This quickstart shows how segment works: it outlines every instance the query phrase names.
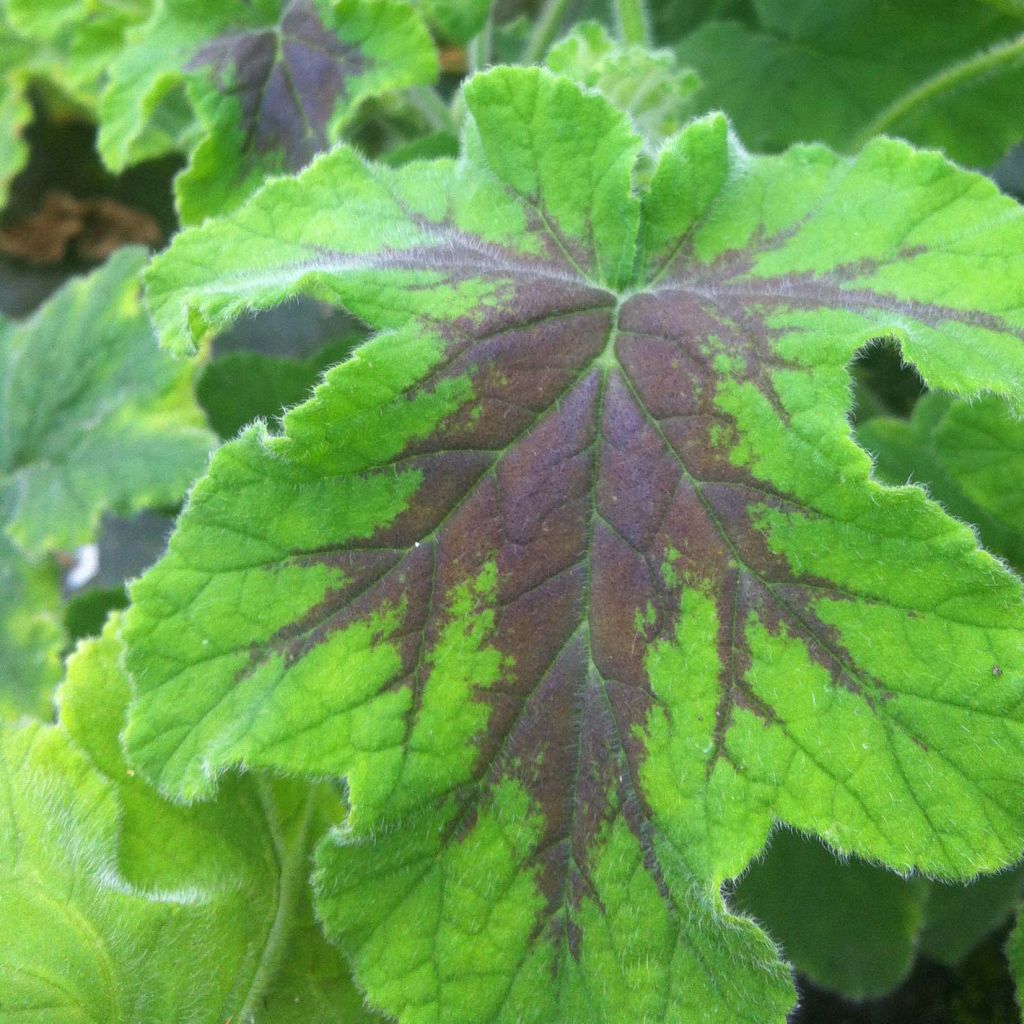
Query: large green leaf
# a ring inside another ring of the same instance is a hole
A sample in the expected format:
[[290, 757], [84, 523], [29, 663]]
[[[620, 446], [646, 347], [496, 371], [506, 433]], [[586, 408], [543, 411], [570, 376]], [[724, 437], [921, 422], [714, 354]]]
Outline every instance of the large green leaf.
[[[325, 789], [293, 783], [229, 779], [216, 802], [187, 809], [163, 801], [124, 765], [117, 739], [130, 689], [119, 667], [115, 623], [99, 639], [83, 645], [69, 663], [69, 679], [60, 692], [61, 724], [0, 728], [0, 1016], [5, 1021], [30, 1019], [48, 1024], [92, 1021], [114, 1024], [290, 1020], [301, 1008], [304, 1021], [367, 1021], [337, 955], [316, 938], [305, 892], [309, 844], [331, 819], [337, 802]], [[283, 963], [283, 993], [302, 1002], [271, 1012], [279, 995], [263, 1000]]]
[[191, 370], [159, 351], [140, 301], [139, 273], [147, 258], [144, 250], [124, 249], [89, 277], [68, 283], [25, 322], [0, 321], [0, 490], [9, 494], [9, 512], [1, 528], [32, 559], [55, 549], [69, 550], [93, 538], [102, 511], [128, 512], [145, 506], [176, 503], [203, 466], [213, 441], [189, 392]]
[[150, 270], [147, 296], [165, 343], [180, 352], [240, 314], [304, 293], [335, 301], [383, 332], [327, 374], [312, 400], [287, 414], [280, 435], [257, 425], [220, 450], [193, 494], [164, 560], [135, 586], [125, 637], [138, 688], [126, 737], [133, 761], [168, 794], [207, 797], [223, 769], [240, 764], [346, 776], [352, 804], [346, 830], [319, 852], [320, 914], [351, 955], [372, 1000], [404, 1021], [781, 1021], [794, 996], [771, 943], [747, 920], [729, 915], [718, 892], [761, 849], [774, 819], [895, 867], [958, 877], [1011, 862], [1024, 846], [1024, 611], [1020, 584], [917, 487], [884, 488], [850, 435], [848, 362], [871, 338], [893, 338], [931, 386], [971, 394], [987, 390], [1024, 405], [1023, 212], [986, 180], [886, 139], [849, 161], [815, 146], [757, 159], [739, 149], [721, 116], [698, 121], [669, 143], [642, 194], [631, 179], [641, 142], [604, 99], [537, 70], [498, 69], [471, 81], [463, 158], [383, 169], [340, 147], [295, 179], [272, 182], [235, 216], [181, 234]]
[[[433, 79], [437, 73], [436, 53], [420, 16], [403, 0], [235, 0], [214, 4], [201, 0], [165, 0], [113, 66], [100, 109], [99, 150], [111, 169], [120, 170], [130, 163], [198, 140], [189, 165], [176, 185], [181, 218], [188, 223], [235, 206], [272, 173], [298, 169], [336, 138], [365, 98]], [[200, 123], [192, 130], [183, 122], [179, 99], [184, 85]]]
[[1024, 101], [1024, 39], [1021, 22], [978, 3], [955, 0], [801, 0], [755, 0], [759, 24], [752, 26], [729, 20], [708, 22], [683, 40], [678, 52], [682, 62], [696, 68], [706, 85], [701, 97], [706, 107], [726, 109], [745, 142], [757, 150], [774, 150], [799, 140], [820, 140], [840, 148], [855, 148], [870, 134], [896, 134], [922, 145], [943, 147], [951, 157], [975, 166], [991, 166], [1024, 134], [1019, 112]]

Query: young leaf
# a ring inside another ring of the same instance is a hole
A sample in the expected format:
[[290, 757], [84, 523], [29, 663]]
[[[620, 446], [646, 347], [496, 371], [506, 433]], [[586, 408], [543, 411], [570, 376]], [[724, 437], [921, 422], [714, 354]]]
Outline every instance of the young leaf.
[[814, 983], [854, 1000], [881, 997], [896, 987], [909, 972], [915, 959], [917, 938], [929, 896], [929, 883], [921, 878], [906, 879], [860, 860], [839, 861], [821, 844], [786, 830], [778, 831], [764, 855], [740, 882], [729, 902], [733, 908], [751, 915], [780, 943], [787, 959]]
[[26, 321], [0, 323], [0, 492], [8, 493], [8, 514], [0, 527], [33, 560], [54, 549], [70, 550], [92, 538], [103, 510], [131, 511], [148, 505], [176, 503], [203, 466], [213, 441], [188, 390], [191, 371], [159, 351], [141, 304], [139, 273], [147, 257], [143, 250], [125, 248], [89, 277], [68, 283]]
[[656, 154], [667, 137], [677, 131], [694, 111], [693, 96], [701, 83], [694, 72], [678, 68], [674, 54], [668, 50], [653, 51], [637, 45], [627, 46], [616, 43], [598, 22], [584, 22], [576, 26], [571, 33], [549, 52], [546, 61], [548, 68], [600, 93], [613, 104], [630, 115], [652, 154]]
[[[117, 739], [129, 693], [127, 680], [119, 668], [115, 621], [100, 639], [83, 645], [69, 663], [69, 679], [60, 692], [61, 724], [0, 727], [0, 975], [0, 1016], [59, 1024], [80, 1019], [115, 1024], [152, 1020], [221, 1023], [226, 1020], [282, 1020], [262, 1010], [262, 997], [279, 964], [294, 961], [285, 972], [287, 990], [304, 998], [305, 1020], [323, 1020], [338, 998], [358, 1007], [337, 955], [312, 937], [305, 887], [309, 842], [331, 819], [336, 801], [323, 790], [299, 784], [231, 780], [214, 803], [187, 809], [164, 802], [124, 766]], [[357, 1013], [345, 1021], [368, 1020]]]
[[189, 166], [176, 183], [180, 216], [187, 223], [239, 204], [269, 174], [300, 168], [338, 136], [363, 99], [435, 78], [438, 60], [428, 33], [418, 14], [402, 0], [232, 0], [215, 4], [191, 0], [166, 0], [112, 68], [111, 81], [102, 99], [98, 146], [104, 159], [114, 171], [159, 151], [178, 147], [189, 134], [179, 122], [156, 134], [151, 121], [184, 85], [199, 121], [198, 140]]
[[1023, 134], [1018, 113], [1024, 89], [1024, 38], [1021, 23], [979, 3], [954, 0], [835, 0], [827, 5], [815, 0], [756, 0], [759, 24], [751, 28], [737, 21], [710, 21], [682, 41], [678, 51], [682, 63], [694, 67], [706, 85], [700, 98], [706, 108], [725, 108], [745, 142], [757, 150], [776, 150], [798, 140], [820, 140], [842, 149], [855, 149], [874, 134], [899, 135], [921, 145], [942, 147], [954, 159], [979, 167], [994, 165]]
[[535, 69], [497, 69], [466, 87], [468, 118], [461, 161], [374, 168], [341, 147], [294, 179], [272, 182], [234, 216], [182, 233], [150, 269], [147, 294], [165, 344], [180, 351], [242, 313], [302, 293], [335, 301], [383, 332], [327, 374], [312, 400], [287, 414], [279, 436], [257, 425], [220, 451], [195, 489], [164, 560], [135, 586], [125, 635], [138, 689], [125, 739], [136, 764], [168, 794], [208, 796], [222, 770], [240, 764], [346, 776], [352, 803], [346, 833], [320, 851], [320, 914], [353, 957], [372, 1000], [403, 1021], [781, 1020], [794, 997], [772, 947], [747, 921], [728, 915], [717, 887], [743, 870], [777, 819], [891, 867], [960, 876], [1009, 863], [1024, 846], [1024, 611], [1020, 584], [916, 487], [883, 488], [849, 435], [849, 360], [873, 338], [893, 338], [931, 386], [971, 394], [987, 390], [1024, 405], [1024, 289], [1016, 268], [1024, 240], [1024, 213], [989, 182], [895, 141], [878, 140], [854, 161], [808, 146], [771, 159], [742, 153], [719, 116], [696, 122], [668, 144], [642, 196], [631, 180], [641, 142], [604, 99]]
[[951, 514], [976, 526], [984, 546], [1024, 569], [1024, 426], [999, 399], [984, 399], [974, 402], [957, 401], [945, 395], [929, 394], [918, 402], [909, 421], [891, 417], [878, 417], [867, 421], [858, 428], [858, 439], [875, 457], [878, 476], [894, 485], [914, 481], [925, 485], [929, 494]]

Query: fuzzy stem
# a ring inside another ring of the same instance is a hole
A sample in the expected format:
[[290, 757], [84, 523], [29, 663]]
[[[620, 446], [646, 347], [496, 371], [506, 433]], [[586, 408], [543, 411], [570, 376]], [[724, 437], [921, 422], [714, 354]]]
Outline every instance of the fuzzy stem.
[[470, 42], [467, 49], [468, 65], [471, 72], [482, 70], [492, 63], [493, 53], [493, 15], [489, 14], [482, 29]]
[[919, 107], [926, 104], [945, 92], [950, 91], [973, 78], [987, 74], [1001, 65], [1024, 59], [1024, 33], [941, 71], [900, 97], [873, 119], [855, 138], [852, 148], [859, 149], [873, 137], [884, 133]]
[[621, 38], [624, 43], [645, 46], [650, 46], [649, 17], [645, 0], [615, 0], [615, 9]]
[[537, 63], [542, 60], [561, 26], [565, 14], [572, 0], [546, 0], [540, 13], [523, 55], [522, 62], [527, 65]]

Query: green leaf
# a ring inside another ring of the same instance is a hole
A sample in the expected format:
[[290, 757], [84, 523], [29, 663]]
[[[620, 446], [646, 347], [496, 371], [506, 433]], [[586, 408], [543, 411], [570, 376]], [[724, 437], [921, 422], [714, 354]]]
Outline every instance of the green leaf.
[[685, 33], [692, 31], [701, 23], [712, 18], [735, 18], [750, 19], [751, 0], [650, 0], [649, 9], [655, 36], [659, 43], [674, 43]]
[[1024, 17], [1024, 0], [983, 0], [983, 1], [1004, 12], [1015, 16], [1019, 18]]
[[24, 165], [28, 157], [28, 148], [22, 137], [23, 131], [31, 119], [31, 107], [21, 87], [9, 77], [0, 80], [0, 137], [3, 141], [0, 145], [0, 209], [6, 204], [7, 190], [11, 182]]
[[482, 29], [492, 6], [493, 0], [416, 0], [416, 4], [423, 12], [430, 23], [437, 28], [441, 36], [453, 43], [465, 44]]
[[86, 590], [70, 598], [63, 611], [64, 626], [70, 640], [76, 641], [101, 634], [109, 612], [125, 608], [128, 603], [126, 588], [121, 585], [115, 587], [91, 589]]
[[814, 983], [854, 1000], [881, 997], [896, 987], [910, 971], [916, 955], [916, 942], [930, 890], [924, 878], [906, 879], [860, 860], [839, 861], [819, 843], [782, 829], [773, 837], [770, 847], [737, 886], [729, 905], [752, 916], [780, 943], [787, 959]]
[[966, 886], [932, 882], [925, 908], [925, 922], [919, 941], [921, 953], [951, 968], [959, 965], [974, 949], [980, 941], [1006, 921], [1019, 900], [1024, 882], [1024, 868], [1019, 867], [994, 875], [982, 876]]
[[614, 41], [598, 22], [584, 22], [576, 26], [571, 33], [549, 52], [546, 61], [548, 67], [585, 87], [596, 89], [615, 106], [629, 114], [636, 128], [645, 139], [652, 155], [656, 154], [667, 137], [675, 133], [694, 112], [693, 95], [701, 84], [695, 72], [678, 68], [674, 54], [667, 50], [653, 51], [637, 45], [625, 46]]
[[994, 165], [1024, 133], [1017, 113], [1024, 90], [1024, 39], [1020, 23], [979, 3], [945, 0], [840, 0], [824, 5], [816, 0], [758, 0], [759, 25], [752, 27], [733, 21], [711, 21], [683, 40], [677, 52], [682, 62], [695, 68], [706, 85], [700, 97], [705, 108], [723, 108], [731, 115], [743, 140], [756, 150], [776, 150], [798, 140], [820, 140], [841, 149], [855, 149], [873, 134], [899, 135], [918, 144], [943, 148], [950, 156], [971, 166]]
[[[110, 83], [101, 101], [98, 149], [109, 166], [118, 171], [138, 160], [197, 141], [189, 165], [175, 184], [182, 221], [194, 222], [237, 205], [270, 174], [297, 169], [336, 139], [364, 99], [436, 78], [438, 60], [428, 32], [415, 10], [401, 0], [234, 0], [211, 5], [200, 0], [167, 0], [132, 38], [132, 43], [110, 70]], [[184, 84], [199, 122], [192, 130], [183, 127], [177, 99]], [[170, 127], [157, 131], [151, 122], [172, 103]]]
[[159, 351], [141, 303], [139, 273], [147, 258], [141, 249], [124, 249], [88, 277], [68, 283], [26, 321], [0, 323], [0, 489], [11, 496], [3, 531], [33, 560], [54, 549], [70, 550], [92, 538], [104, 510], [126, 513], [146, 506], [175, 504], [202, 469], [213, 441], [189, 392], [190, 370]]
[[122, 30], [145, 19], [153, 8], [152, 0], [4, 0], [4, 16], [14, 30], [28, 38], [55, 39], [65, 30], [80, 32], [85, 29], [109, 31]]
[[384, 169], [342, 146], [293, 179], [273, 181], [234, 216], [181, 233], [149, 269], [148, 300], [165, 344], [181, 352], [241, 314], [303, 293], [337, 303], [382, 332], [327, 374], [312, 400], [288, 413], [278, 435], [257, 424], [218, 452], [190, 499], [164, 560], [135, 585], [126, 629], [128, 663], [139, 685], [125, 740], [137, 766], [169, 794], [203, 798], [232, 764], [346, 777], [351, 801], [346, 830], [319, 851], [319, 914], [350, 955], [372, 1001], [403, 1021], [782, 1021], [794, 995], [772, 945], [749, 921], [728, 914], [718, 887], [741, 872], [778, 820], [893, 868], [962, 877], [1014, 861], [1024, 845], [1024, 609], [1020, 583], [916, 487], [882, 487], [849, 432], [849, 362], [871, 339], [890, 337], [933, 388], [1002, 394], [1024, 407], [1024, 289], [1016, 268], [1024, 241], [1024, 212], [986, 180], [894, 141], [878, 140], [854, 161], [808, 146], [771, 159], [743, 153], [719, 116], [695, 122], [667, 145], [647, 188], [636, 190], [631, 173], [642, 144], [607, 101], [537, 69], [499, 69], [472, 79], [462, 159]]
[[1024, 1011], [1024, 919], [1018, 907], [1018, 915], [1014, 926], [1009, 936], [1005, 950], [1016, 992], [1016, 1000], [1019, 1007]]
[[869, 420], [858, 428], [858, 439], [875, 457], [878, 476], [891, 484], [918, 482], [951, 514], [974, 525], [985, 547], [1024, 569], [1024, 424], [1012, 415], [1004, 402], [993, 398], [969, 402], [955, 400], [946, 395], [930, 394], [918, 401], [910, 421], [884, 416]]
[[258, 418], [270, 420], [278, 418], [287, 408], [307, 399], [326, 367], [338, 362], [350, 351], [356, 338], [325, 347], [307, 360], [268, 357], [254, 352], [231, 353], [214, 361], [205, 367], [197, 383], [196, 393], [211, 425], [223, 439], [227, 439], [237, 434], [242, 427]]
[[297, 895], [296, 916], [299, 922], [290, 938], [286, 956], [263, 1001], [263, 1011], [258, 1020], [273, 1024], [380, 1024], [386, 1020], [367, 1008], [361, 995], [354, 985], [347, 964], [337, 950], [328, 944], [313, 917], [309, 887], [304, 885]]
[[115, 621], [100, 639], [84, 644], [69, 663], [68, 680], [60, 691], [61, 725], [3, 726], [0, 737], [0, 967], [5, 982], [0, 997], [0, 1017], [64, 1024], [69, 1021], [137, 1022], [142, 1020], [222, 1023], [226, 1020], [288, 1020], [257, 1008], [279, 962], [286, 965], [286, 991], [303, 998], [308, 1020], [365, 1020], [365, 1016], [326, 1017], [339, 1000], [358, 1006], [335, 952], [315, 940], [304, 890], [309, 843], [333, 816], [336, 802], [325, 790], [294, 783], [230, 779], [215, 802], [189, 809], [164, 802], [123, 764], [117, 738], [130, 691], [118, 664], [120, 650]]
[[[59, 582], [56, 566], [48, 562], [38, 565], [31, 565], [6, 537], [0, 534], [0, 720], [22, 714], [50, 717], [52, 690], [60, 676], [60, 653], [64, 643]], [[0, 493], [0, 512], [5, 503]]]
[[39, 0], [6, 0], [0, 7], [0, 140], [0, 207], [5, 203], [7, 186], [24, 164], [28, 153], [20, 134], [33, 114], [27, 96], [33, 86], [37, 99], [56, 90], [74, 106], [92, 112], [98, 98], [101, 80], [123, 45], [126, 30], [146, 17], [151, 5], [150, 0]]

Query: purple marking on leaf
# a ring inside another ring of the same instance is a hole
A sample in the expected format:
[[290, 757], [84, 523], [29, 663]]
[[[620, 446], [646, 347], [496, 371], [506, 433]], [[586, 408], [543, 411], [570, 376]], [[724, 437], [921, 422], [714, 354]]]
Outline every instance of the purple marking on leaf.
[[299, 169], [328, 145], [327, 129], [337, 104], [347, 93], [347, 80], [368, 70], [368, 60], [358, 47], [342, 43], [336, 34], [325, 28], [314, 0], [292, 0], [277, 27], [225, 34], [204, 45], [189, 62], [188, 69], [209, 68], [218, 89], [237, 98], [241, 108], [245, 150], [261, 154], [282, 152], [284, 168]]
[[715, 355], [727, 352], [741, 380], [756, 385], [784, 425], [789, 419], [772, 385], [772, 372], [785, 367], [762, 316], [783, 308], [845, 308], [910, 314], [924, 322], [983, 322], [979, 317], [844, 287], [842, 274], [815, 280], [802, 275], [769, 282], [746, 278], [742, 260], [700, 270], [700, 282], [677, 280], [620, 301], [559, 267], [480, 244], [447, 247], [439, 260], [428, 246], [378, 258], [469, 278], [486, 263], [509, 285], [504, 301], [479, 309], [479, 318], [429, 325], [446, 337], [447, 352], [439, 367], [412, 391], [431, 392], [443, 378], [470, 378], [473, 397], [433, 432], [372, 472], [419, 471], [423, 483], [407, 509], [370, 539], [335, 552], [295, 553], [340, 567], [350, 581], [273, 639], [260, 657], [281, 649], [293, 661], [339, 628], [405, 602], [407, 613], [396, 637], [402, 667], [386, 687], [410, 686], [414, 694], [407, 738], [411, 736], [429, 678], [430, 655], [445, 626], [446, 596], [495, 560], [498, 572], [494, 631], [489, 641], [503, 654], [504, 675], [475, 695], [490, 708], [487, 727], [479, 738], [474, 780], [436, 794], [454, 797], [456, 810], [447, 830], [452, 842], [468, 832], [497, 781], [510, 775], [525, 787], [544, 816], [544, 832], [533, 855], [547, 903], [539, 928], [559, 933], [576, 953], [580, 934], [570, 911], [595, 889], [587, 873], [594, 839], [619, 814], [641, 843], [646, 868], [669, 901], [654, 849], [654, 824], [637, 782], [645, 752], [642, 735], [655, 699], [644, 663], [652, 643], [674, 640], [683, 586], [699, 587], [715, 599], [721, 694], [713, 720], [707, 722], [707, 773], [731, 758], [727, 740], [737, 706], [761, 717], [767, 729], [787, 726], [750, 686], [747, 628], [754, 616], [769, 633], [798, 638], [836, 685], [859, 695], [873, 708], [888, 697], [882, 686], [856, 664], [837, 632], [815, 614], [816, 601], [857, 598], [831, 582], [800, 573], [771, 548], [760, 524], [763, 512], [810, 517], [822, 515], [730, 459], [738, 428], [716, 402], [721, 377]]

